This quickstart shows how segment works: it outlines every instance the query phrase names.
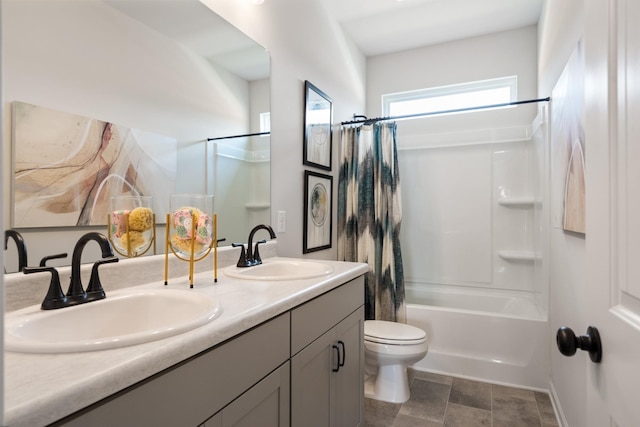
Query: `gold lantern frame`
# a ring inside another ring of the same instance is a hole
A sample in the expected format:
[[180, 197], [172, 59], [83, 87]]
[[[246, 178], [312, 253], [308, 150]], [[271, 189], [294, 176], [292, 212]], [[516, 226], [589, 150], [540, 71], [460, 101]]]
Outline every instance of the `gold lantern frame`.
[[166, 214], [165, 247], [164, 286], [168, 285], [169, 267], [169, 251], [171, 251], [178, 259], [189, 263], [189, 283], [191, 290], [194, 286], [195, 263], [205, 259], [213, 249], [214, 255], [214, 264], [213, 268], [214, 278], [214, 283], [217, 283], [217, 250], [218, 246], [217, 225], [217, 214], [213, 213], [213, 234], [211, 242], [205, 253], [195, 258], [195, 249], [197, 222], [194, 213], [191, 213], [191, 239], [189, 258], [181, 256], [174, 248], [170, 238], [171, 222], [171, 214]]

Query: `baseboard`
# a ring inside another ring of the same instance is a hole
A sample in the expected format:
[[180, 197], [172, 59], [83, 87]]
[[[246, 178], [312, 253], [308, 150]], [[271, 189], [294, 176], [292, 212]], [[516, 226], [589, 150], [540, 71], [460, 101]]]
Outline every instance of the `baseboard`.
[[552, 381], [549, 381], [549, 389], [551, 401], [555, 412], [556, 418], [560, 427], [570, 427], [563, 412], [560, 404], [559, 399]]

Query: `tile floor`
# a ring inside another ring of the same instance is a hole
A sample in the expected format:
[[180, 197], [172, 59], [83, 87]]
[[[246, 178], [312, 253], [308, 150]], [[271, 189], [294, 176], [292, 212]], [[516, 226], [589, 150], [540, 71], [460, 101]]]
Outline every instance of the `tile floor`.
[[509, 387], [418, 371], [410, 371], [411, 385], [411, 399], [403, 404], [397, 404], [365, 399], [365, 426], [370, 427], [474, 427], [478, 426], [495, 427], [557, 427], [558, 425], [549, 396], [545, 393]]

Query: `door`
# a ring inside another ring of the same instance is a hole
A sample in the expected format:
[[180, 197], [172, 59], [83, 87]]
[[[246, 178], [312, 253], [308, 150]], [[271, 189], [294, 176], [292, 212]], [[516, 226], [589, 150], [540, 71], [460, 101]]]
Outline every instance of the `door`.
[[587, 190], [587, 230], [586, 239], [588, 310], [590, 324], [598, 328], [602, 342], [602, 361], [598, 364], [588, 362], [587, 371], [588, 427], [616, 426], [629, 427], [640, 425], [640, 401], [637, 396], [640, 385], [640, 28], [637, 24], [640, 19], [640, 4], [637, 0], [585, 1], [586, 14], [585, 37], [586, 83], [585, 122]]

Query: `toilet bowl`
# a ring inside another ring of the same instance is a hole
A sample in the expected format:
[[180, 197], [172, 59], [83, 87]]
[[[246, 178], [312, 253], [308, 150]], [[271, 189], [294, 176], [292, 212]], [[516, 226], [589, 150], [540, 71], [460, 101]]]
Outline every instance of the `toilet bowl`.
[[414, 326], [394, 322], [374, 320], [366, 320], [364, 324], [365, 374], [365, 397], [388, 402], [401, 403], [407, 401], [410, 395], [407, 371], [407, 367], [415, 363], [427, 355], [428, 347], [426, 332]]

